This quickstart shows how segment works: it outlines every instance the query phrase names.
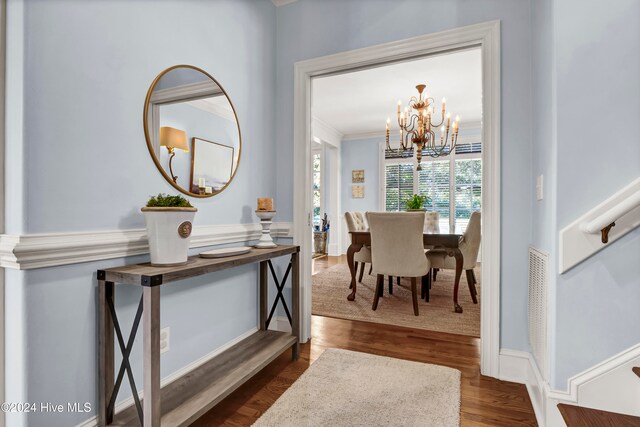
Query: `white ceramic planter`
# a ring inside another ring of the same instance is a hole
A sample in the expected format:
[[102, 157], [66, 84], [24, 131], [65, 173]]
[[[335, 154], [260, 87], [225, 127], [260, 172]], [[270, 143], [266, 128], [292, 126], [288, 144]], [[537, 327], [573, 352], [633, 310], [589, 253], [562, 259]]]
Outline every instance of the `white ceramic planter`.
[[144, 214], [151, 257], [151, 264], [155, 266], [165, 266], [185, 264], [187, 262], [190, 239], [193, 221], [197, 208], [170, 207], [145, 207], [141, 209]]

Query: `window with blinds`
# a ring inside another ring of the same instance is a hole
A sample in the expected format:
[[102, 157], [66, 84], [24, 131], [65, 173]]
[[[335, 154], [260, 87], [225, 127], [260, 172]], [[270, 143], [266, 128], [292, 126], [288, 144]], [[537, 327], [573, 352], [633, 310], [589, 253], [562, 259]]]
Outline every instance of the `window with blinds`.
[[482, 192], [482, 163], [481, 159], [470, 159], [466, 160], [455, 160], [455, 227], [456, 233], [464, 233], [472, 212], [481, 210]]
[[404, 201], [413, 195], [413, 171], [414, 167], [412, 163], [399, 163], [395, 164], [387, 164], [385, 167], [385, 182], [386, 186], [385, 211], [401, 211], [405, 209]]
[[431, 203], [427, 205], [427, 210], [439, 212], [439, 217], [440, 233], [449, 233], [450, 201], [450, 163], [448, 159], [442, 161], [429, 161], [422, 164], [422, 169], [419, 173], [418, 178], [418, 194], [431, 196]]
[[317, 153], [313, 154], [312, 163], [312, 170], [313, 192], [313, 225], [320, 225], [321, 205], [321, 155]]
[[386, 183], [385, 198], [385, 211], [402, 211], [407, 210], [404, 201], [414, 194], [427, 195], [431, 198], [431, 202], [427, 205], [427, 210], [438, 212], [440, 219], [439, 224], [441, 233], [452, 233], [461, 234], [465, 232], [472, 212], [481, 210], [482, 196], [482, 169], [481, 150], [482, 146], [480, 142], [469, 142], [458, 146], [454, 152], [447, 156], [434, 158], [425, 155], [422, 159], [422, 171], [417, 171], [413, 159], [386, 158], [385, 169], [385, 179]]

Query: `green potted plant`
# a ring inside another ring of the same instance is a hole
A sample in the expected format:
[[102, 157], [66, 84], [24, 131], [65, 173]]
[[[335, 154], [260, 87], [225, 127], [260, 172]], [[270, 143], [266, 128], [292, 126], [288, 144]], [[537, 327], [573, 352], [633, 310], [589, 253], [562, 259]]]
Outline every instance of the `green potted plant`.
[[415, 211], [424, 211], [427, 204], [431, 204], [431, 198], [426, 195], [421, 196], [415, 193], [413, 196], [405, 200], [405, 204], [408, 212]]
[[187, 262], [189, 245], [193, 220], [197, 211], [185, 198], [179, 195], [173, 196], [162, 194], [152, 196], [141, 210], [144, 214], [150, 251], [152, 265], [157, 266], [179, 265]]

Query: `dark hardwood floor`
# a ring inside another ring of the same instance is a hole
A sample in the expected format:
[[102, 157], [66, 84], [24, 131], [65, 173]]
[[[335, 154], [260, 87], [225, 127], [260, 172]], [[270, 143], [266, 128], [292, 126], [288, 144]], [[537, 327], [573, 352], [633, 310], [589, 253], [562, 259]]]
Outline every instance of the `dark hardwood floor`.
[[[312, 321], [312, 339], [301, 347], [300, 360], [291, 363], [291, 354], [286, 352], [196, 422], [193, 426], [249, 426], [278, 399], [281, 394], [313, 363], [326, 348], [333, 347], [446, 366], [458, 369], [462, 372], [461, 385], [461, 425], [466, 426], [533, 426], [537, 425], [532, 407], [525, 386], [498, 380], [480, 375], [480, 339], [471, 337], [393, 326], [313, 316]], [[338, 257], [325, 257], [314, 261], [314, 273], [343, 261]]]

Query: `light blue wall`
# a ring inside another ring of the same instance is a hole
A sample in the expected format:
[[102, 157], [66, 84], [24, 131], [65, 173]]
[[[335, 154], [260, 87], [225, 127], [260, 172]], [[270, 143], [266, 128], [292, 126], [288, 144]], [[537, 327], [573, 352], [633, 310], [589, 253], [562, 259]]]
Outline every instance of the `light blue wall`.
[[[350, 140], [343, 140], [341, 144], [341, 172], [343, 177], [341, 185], [341, 213], [356, 211], [364, 212], [371, 211], [379, 211], [379, 150], [380, 138], [371, 138], [373, 139]], [[363, 169], [365, 172], [365, 180], [364, 184], [352, 184], [352, 169]], [[364, 185], [365, 189], [365, 197], [362, 199], [354, 199], [352, 196], [352, 185]]]
[[532, 11], [532, 97], [533, 111], [537, 111], [532, 117], [533, 124], [532, 129], [532, 168], [531, 186], [534, 186], [539, 175], [543, 175], [543, 200], [537, 201], [535, 189], [531, 194], [532, 212], [532, 237], [531, 246], [548, 255], [549, 280], [548, 293], [549, 357], [547, 361], [551, 379], [555, 374], [555, 356], [556, 276], [558, 255], [557, 248], [556, 218], [557, 158], [556, 121], [555, 50], [554, 38], [555, 34], [553, 0], [531, 1]]
[[267, 1], [191, 0], [182, 2], [114, 1], [83, 2], [55, 0], [25, 2], [25, 56], [24, 95], [26, 195], [26, 216], [7, 221], [24, 232], [49, 232], [144, 227], [144, 222], [138, 210], [150, 193], [174, 191], [155, 168], [147, 151], [142, 124], [142, 111], [147, 90], [158, 73], [175, 64], [193, 64], [212, 74], [227, 91], [237, 111], [246, 148], [237, 175], [226, 191], [213, 198], [194, 202], [200, 210], [195, 225], [252, 222], [257, 197], [275, 194], [275, 180], [271, 178], [275, 154], [273, 149], [275, 80], [275, 7]]
[[284, 219], [291, 220], [293, 205], [293, 128], [291, 120], [293, 116], [293, 66], [297, 61], [492, 20], [501, 20], [501, 53], [502, 125], [501, 132], [502, 202], [501, 341], [501, 347], [528, 351], [527, 325], [527, 249], [531, 239], [531, 105], [531, 27], [530, 1], [526, 0], [467, 0], [435, 1], [413, 0], [393, 1], [375, 0], [325, 1], [300, 0], [277, 9], [277, 114], [276, 139], [278, 148], [277, 189]]
[[[136, 1], [8, 1], [10, 55], [7, 66], [12, 102], [7, 105], [7, 117], [24, 119], [24, 126], [11, 119], [7, 179], [14, 204], [7, 204], [7, 233], [27, 233], [108, 230], [145, 227], [139, 210], [150, 194], [176, 191], [159, 175], [147, 151], [142, 125], [142, 110], [147, 89], [157, 74], [171, 65], [184, 63], [198, 66], [215, 76], [228, 92], [237, 111], [245, 144], [237, 176], [227, 190], [212, 199], [190, 201], [198, 208], [195, 225], [257, 222], [253, 213], [257, 196], [275, 196], [275, 178], [272, 174], [275, 157], [275, 8], [270, 1], [234, 0], [164, 2]], [[95, 410], [97, 403], [96, 269], [149, 259], [145, 256], [7, 273], [7, 402], [90, 402]], [[171, 327], [171, 350], [161, 356], [163, 376], [201, 357], [256, 325], [257, 299], [257, 268], [244, 267], [166, 286], [162, 292], [162, 325]], [[62, 414], [54, 416], [9, 414], [9, 426], [73, 426], [96, 414]], [[117, 310], [123, 314], [123, 328], [128, 331], [139, 290], [118, 286]], [[134, 370], [140, 366], [139, 343], [134, 349]], [[129, 395], [127, 384], [123, 384], [121, 399]]]
[[[621, 0], [613, 2], [566, 0], [554, 4], [555, 21], [557, 106], [557, 227], [558, 231], [640, 175], [640, 79], [640, 3], [635, 0]], [[640, 230], [636, 230], [573, 269], [557, 278], [556, 372], [554, 385], [565, 388], [567, 378], [619, 352], [640, 342], [640, 310], [636, 307], [640, 297]]]

